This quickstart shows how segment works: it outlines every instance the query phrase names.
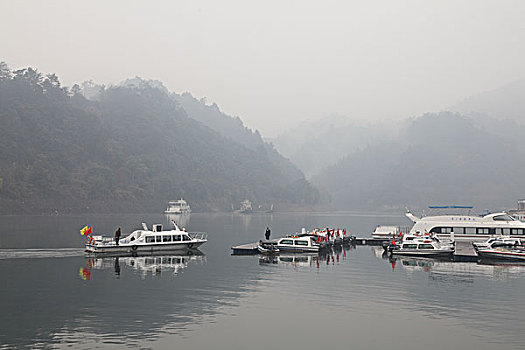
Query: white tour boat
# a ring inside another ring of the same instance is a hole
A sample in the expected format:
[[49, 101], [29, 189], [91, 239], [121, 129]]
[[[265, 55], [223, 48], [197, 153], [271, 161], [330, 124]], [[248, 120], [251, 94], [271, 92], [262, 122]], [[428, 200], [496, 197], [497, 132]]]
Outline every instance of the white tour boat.
[[[442, 236], [451, 236], [456, 240], [466, 239], [467, 240], [476, 240], [487, 239], [496, 235], [507, 235], [521, 237], [525, 237], [525, 222], [521, 222], [504, 212], [494, 213], [482, 216], [467, 215], [455, 214], [428, 216], [420, 218], [409, 212], [405, 214], [414, 224], [409, 234], [421, 234], [430, 233]], [[447, 206], [428, 208], [467, 208], [471, 209], [473, 207]]]
[[187, 214], [191, 213], [191, 209], [189, 205], [185, 200], [181, 198], [181, 199], [174, 201], [170, 201], [168, 202], [168, 206], [164, 213], [167, 214]]
[[114, 237], [93, 236], [92, 238], [88, 237], [86, 244], [86, 252], [91, 253], [133, 253], [163, 251], [181, 251], [198, 248], [201, 245], [207, 242], [207, 235], [204, 233], [189, 233], [178, 228], [173, 221], [174, 229], [165, 231], [161, 224], [155, 224], [150, 231], [145, 223], [142, 223], [143, 229], [134, 231], [126, 237], [119, 240], [117, 245]]
[[253, 212], [252, 203], [247, 199], [245, 200], [243, 200], [240, 204], [240, 213], [243, 213], [248, 214]]

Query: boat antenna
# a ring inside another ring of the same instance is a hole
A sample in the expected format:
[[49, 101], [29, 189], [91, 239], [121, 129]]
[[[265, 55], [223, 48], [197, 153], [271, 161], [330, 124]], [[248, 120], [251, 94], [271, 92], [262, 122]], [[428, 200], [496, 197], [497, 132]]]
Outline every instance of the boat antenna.
[[175, 221], [175, 220], [172, 219], [171, 221], [177, 231], [181, 231], [180, 230]]

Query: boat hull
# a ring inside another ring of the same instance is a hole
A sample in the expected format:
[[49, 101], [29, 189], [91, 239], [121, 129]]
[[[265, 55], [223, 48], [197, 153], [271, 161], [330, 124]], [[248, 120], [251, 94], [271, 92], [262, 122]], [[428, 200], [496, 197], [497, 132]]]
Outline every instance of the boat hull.
[[502, 260], [525, 261], [525, 252], [500, 251], [488, 250], [483, 250], [481, 249], [477, 251], [478, 256], [482, 259], [501, 260]]
[[319, 251], [319, 247], [295, 247], [277, 246], [281, 253], [282, 252], [301, 253], [305, 253], [309, 252], [310, 253], [314, 253]]
[[398, 249], [394, 249], [390, 251], [393, 255], [406, 256], [419, 257], [442, 258], [452, 258], [454, 252], [450, 250], [440, 251], [434, 251], [408, 250]]
[[187, 242], [171, 244], [138, 244], [134, 245], [130, 244], [110, 245], [92, 244], [86, 244], [85, 251], [89, 253], [135, 253], [143, 252], [172, 251], [185, 251], [198, 248], [206, 241], [198, 242], [193, 242]]

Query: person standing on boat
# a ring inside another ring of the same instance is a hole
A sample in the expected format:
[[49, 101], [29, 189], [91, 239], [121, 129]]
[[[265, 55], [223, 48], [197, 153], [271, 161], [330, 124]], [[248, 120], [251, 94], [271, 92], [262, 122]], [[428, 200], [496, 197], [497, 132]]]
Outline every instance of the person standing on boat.
[[271, 229], [270, 231], [269, 227], [267, 227], [265, 232], [265, 236], [266, 240], [269, 240], [271, 233]]
[[115, 233], [115, 239], [116, 245], [119, 245], [119, 241], [121, 236], [121, 231], [120, 226]]

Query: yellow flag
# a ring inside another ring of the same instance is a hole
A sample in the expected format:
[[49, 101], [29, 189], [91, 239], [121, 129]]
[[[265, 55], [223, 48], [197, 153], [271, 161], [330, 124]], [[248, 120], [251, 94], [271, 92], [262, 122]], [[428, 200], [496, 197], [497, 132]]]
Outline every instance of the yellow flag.
[[84, 235], [87, 230], [88, 230], [88, 226], [86, 226], [80, 230], [81, 235]]

